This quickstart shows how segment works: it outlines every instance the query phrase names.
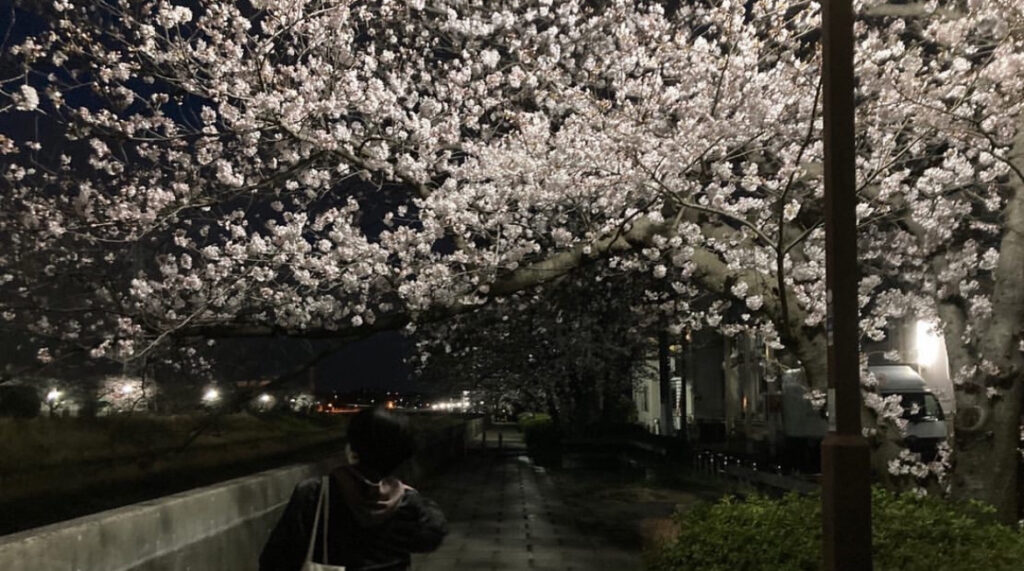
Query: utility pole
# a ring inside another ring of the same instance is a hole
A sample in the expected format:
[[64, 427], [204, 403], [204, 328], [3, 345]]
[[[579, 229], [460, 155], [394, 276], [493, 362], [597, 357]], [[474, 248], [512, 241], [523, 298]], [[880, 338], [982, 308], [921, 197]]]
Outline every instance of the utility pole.
[[856, 205], [853, 43], [853, 17], [852, 0], [826, 0], [822, 3], [823, 47], [824, 189], [825, 199], [828, 372], [829, 430], [822, 444], [822, 474], [823, 554], [826, 571], [868, 571], [872, 570], [869, 448], [861, 430], [861, 399], [859, 381], [858, 288]]

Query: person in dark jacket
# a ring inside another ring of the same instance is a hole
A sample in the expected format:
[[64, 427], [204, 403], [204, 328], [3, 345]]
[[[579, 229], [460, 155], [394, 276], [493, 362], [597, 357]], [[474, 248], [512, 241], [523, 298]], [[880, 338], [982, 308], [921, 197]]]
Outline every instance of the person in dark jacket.
[[[335, 471], [329, 477], [329, 507], [327, 549], [327, 563], [346, 567], [346, 571], [404, 571], [410, 568], [410, 553], [432, 551], [438, 548], [447, 533], [446, 520], [438, 506], [392, 475], [401, 464], [413, 455], [415, 448], [407, 418], [377, 407], [358, 412], [349, 424], [347, 452], [351, 463]], [[311, 478], [297, 485], [281, 518], [272, 532], [260, 556], [260, 571], [299, 571], [303, 564], [310, 539], [321, 486], [321, 478]], [[319, 562], [323, 552], [322, 527], [318, 526], [314, 560]]]

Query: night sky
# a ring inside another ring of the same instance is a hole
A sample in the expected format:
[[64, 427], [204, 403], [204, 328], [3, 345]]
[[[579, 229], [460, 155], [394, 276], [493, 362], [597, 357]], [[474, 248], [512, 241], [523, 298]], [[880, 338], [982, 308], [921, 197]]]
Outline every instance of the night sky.
[[397, 332], [382, 332], [366, 339], [353, 342], [335, 355], [324, 360], [317, 368], [316, 377], [317, 388], [321, 390], [336, 390], [343, 391], [361, 388], [388, 390], [424, 390], [410, 378], [411, 368], [402, 361], [411, 351], [410, 343]]
[[[411, 370], [403, 361], [412, 351], [409, 342], [396, 332], [383, 332], [362, 340], [353, 342], [338, 353], [321, 362], [315, 370], [317, 390], [345, 391], [362, 388], [386, 390], [424, 390], [410, 378]], [[229, 370], [233, 369], [238, 377], [272, 376], [293, 367], [305, 356], [312, 356], [314, 347], [304, 348], [301, 343], [288, 340], [240, 340], [222, 342], [227, 349], [220, 357]], [[0, 41], [7, 39], [2, 47], [7, 47], [43, 30], [46, 26], [43, 18], [21, 10], [14, 10], [10, 0], [0, 0]], [[0, 121], [0, 131], [19, 139], [35, 138], [49, 129], [40, 129], [37, 118], [31, 122], [25, 121], [17, 114], [6, 114]], [[364, 231], [372, 238], [381, 232], [383, 214], [393, 206], [384, 199], [366, 203], [370, 209], [361, 220]], [[374, 186], [354, 179], [348, 185]], [[54, 141], [46, 148], [58, 148]], [[198, 101], [189, 101], [194, 106], [198, 106]], [[351, 192], [362, 190], [354, 187]]]

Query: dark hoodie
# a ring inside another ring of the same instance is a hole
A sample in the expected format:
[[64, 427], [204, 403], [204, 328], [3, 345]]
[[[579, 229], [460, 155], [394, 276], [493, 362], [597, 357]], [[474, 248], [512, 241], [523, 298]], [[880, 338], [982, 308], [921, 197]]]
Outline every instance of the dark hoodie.
[[[386, 478], [379, 481], [368, 480], [354, 467], [339, 468], [330, 478], [330, 502], [328, 536], [328, 562], [332, 565], [344, 565], [347, 571], [404, 571], [410, 568], [410, 553], [433, 551], [439, 546], [447, 532], [444, 516], [436, 504], [424, 498], [416, 491], [395, 478]], [[300, 571], [307, 550], [322, 480], [316, 478], [301, 482], [295, 489], [285, 510], [260, 556], [260, 571]], [[314, 560], [322, 563], [322, 528], [318, 530]]]

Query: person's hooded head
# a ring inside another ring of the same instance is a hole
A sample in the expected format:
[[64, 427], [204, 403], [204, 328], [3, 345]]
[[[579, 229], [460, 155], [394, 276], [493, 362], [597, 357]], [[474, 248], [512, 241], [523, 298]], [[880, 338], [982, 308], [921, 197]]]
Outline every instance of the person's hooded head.
[[363, 410], [353, 416], [347, 430], [349, 447], [355, 455], [354, 462], [368, 478], [381, 478], [391, 475], [400, 465], [411, 457], [415, 451], [415, 442], [406, 416], [390, 412], [382, 408], [378, 407]]

